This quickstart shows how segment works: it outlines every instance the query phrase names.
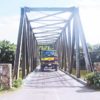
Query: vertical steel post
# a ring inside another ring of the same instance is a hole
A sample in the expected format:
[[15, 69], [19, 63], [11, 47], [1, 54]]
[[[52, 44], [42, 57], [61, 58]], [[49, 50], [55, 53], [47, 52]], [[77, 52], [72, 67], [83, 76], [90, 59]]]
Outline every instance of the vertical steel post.
[[62, 46], [61, 41], [61, 37], [60, 35], [59, 42], [59, 57], [60, 67], [62, 70]]
[[[68, 39], [68, 30], [67, 33], [65, 29], [65, 32], [66, 41], [66, 45], [67, 57], [67, 67], [68, 65], [67, 70], [69, 73], [70, 65], [70, 55], [69, 46], [68, 42], [69, 44]], [[67, 26], [66, 28], [68, 28]]]
[[71, 32], [70, 27], [70, 23], [68, 23], [68, 72], [70, 72], [70, 68], [71, 70], [70, 66], [71, 68]]
[[17, 42], [17, 46], [15, 55], [14, 68], [14, 78], [15, 76], [17, 80], [19, 77], [19, 73], [20, 61], [21, 55], [22, 45], [23, 33], [24, 19], [25, 14], [24, 9], [25, 8], [21, 8], [21, 14], [20, 23], [18, 37]]
[[29, 60], [29, 31], [30, 33], [29, 28], [29, 24], [28, 19], [26, 19], [27, 23], [26, 34], [27, 32], [26, 37], [26, 42], [27, 40], [26, 46], [27, 50], [26, 48], [26, 54], [27, 52], [26, 57], [26, 63], [27, 75], [30, 71], [30, 67]]
[[75, 47], [76, 51], [76, 75], [78, 79], [80, 76], [80, 51], [79, 47], [80, 49], [79, 44], [79, 35], [78, 28], [79, 28], [77, 24], [78, 24], [77, 21], [77, 10], [75, 10], [74, 17], [74, 22], [75, 34], [74, 32], [75, 36], [75, 43], [76, 49]]
[[27, 43], [26, 39], [26, 16], [24, 21], [25, 21], [24, 23], [23, 36], [22, 49], [22, 77], [23, 79], [26, 75], [26, 48], [27, 50], [26, 43]]
[[61, 69], [65, 68], [64, 67], [64, 61], [63, 63], [64, 59], [64, 49], [63, 38], [63, 34], [61, 34]]
[[64, 71], [68, 70], [67, 69], [67, 39], [66, 32], [66, 28], [64, 28], [63, 33], [63, 37], [64, 49]]
[[82, 26], [80, 19], [79, 13], [79, 9], [77, 9], [76, 16], [77, 16], [76, 19], [77, 23], [78, 27], [77, 25], [79, 33], [82, 44], [83, 48], [84, 56], [86, 64], [87, 71], [91, 72], [93, 69], [93, 68], [90, 57], [88, 52], [88, 48], [87, 47], [85, 38]]
[[74, 46], [75, 48], [75, 23], [73, 21], [73, 31], [72, 38], [71, 51], [71, 59], [70, 63], [71, 63], [69, 71], [69, 73], [72, 73], [73, 62], [73, 60], [74, 62], [73, 57], [75, 53]]

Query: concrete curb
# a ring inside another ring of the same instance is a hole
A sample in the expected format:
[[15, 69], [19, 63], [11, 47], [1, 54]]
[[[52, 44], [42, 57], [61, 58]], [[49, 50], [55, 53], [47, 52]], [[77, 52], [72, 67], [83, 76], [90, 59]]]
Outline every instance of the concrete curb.
[[77, 78], [77, 77], [73, 75], [68, 73], [69, 72], [66, 72], [61, 69], [58, 69], [63, 72], [77, 81], [86, 86], [87, 85], [86, 81], [82, 80], [81, 78]]

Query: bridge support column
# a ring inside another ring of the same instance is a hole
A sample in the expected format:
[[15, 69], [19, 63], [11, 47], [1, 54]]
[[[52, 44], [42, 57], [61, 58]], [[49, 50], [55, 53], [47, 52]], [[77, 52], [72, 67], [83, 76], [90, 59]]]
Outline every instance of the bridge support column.
[[7, 89], [11, 88], [12, 86], [12, 65], [10, 64], [0, 64], [0, 88]]

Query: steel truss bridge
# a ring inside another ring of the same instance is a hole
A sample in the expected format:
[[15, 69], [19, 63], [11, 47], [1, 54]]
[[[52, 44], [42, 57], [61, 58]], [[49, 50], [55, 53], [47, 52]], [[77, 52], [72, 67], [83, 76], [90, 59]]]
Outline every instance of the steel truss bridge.
[[83, 30], [79, 13], [79, 9], [75, 7], [63, 8], [37, 8], [23, 7], [25, 8], [21, 8], [21, 14], [19, 30], [18, 37], [16, 52], [15, 60], [14, 65], [14, 75], [17, 79], [19, 77], [19, 73], [20, 67], [21, 65], [22, 71], [22, 75], [23, 79], [24, 77], [35, 69], [37, 65], [38, 55], [39, 57], [38, 51], [39, 53], [38, 45], [53, 45], [56, 50], [57, 50], [59, 61], [59, 68], [70, 73], [72, 72], [73, 64], [73, 59], [75, 59], [76, 63], [76, 75], [78, 79], [80, 76], [80, 61], [79, 63], [80, 57], [80, 44], [82, 45], [85, 62], [87, 72], [88, 71], [93, 71], [93, 69], [90, 57], [88, 51], [84, 34]]

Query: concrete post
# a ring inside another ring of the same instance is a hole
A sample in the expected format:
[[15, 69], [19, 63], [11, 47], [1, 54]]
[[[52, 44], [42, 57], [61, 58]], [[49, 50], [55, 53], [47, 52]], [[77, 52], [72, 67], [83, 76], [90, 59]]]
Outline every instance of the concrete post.
[[0, 88], [7, 89], [11, 88], [12, 86], [12, 65], [10, 64], [0, 64], [0, 85], [1, 87]]

